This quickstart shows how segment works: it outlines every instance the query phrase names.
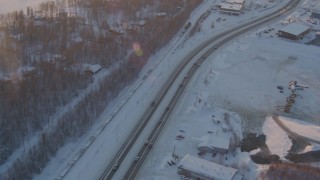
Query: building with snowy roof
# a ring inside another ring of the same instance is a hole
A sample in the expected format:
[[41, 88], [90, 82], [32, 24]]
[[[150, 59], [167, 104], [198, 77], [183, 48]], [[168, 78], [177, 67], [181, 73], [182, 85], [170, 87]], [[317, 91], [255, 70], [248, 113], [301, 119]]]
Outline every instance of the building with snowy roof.
[[228, 152], [230, 145], [230, 135], [227, 133], [220, 132], [224, 135], [218, 136], [216, 136], [213, 134], [203, 136], [199, 139], [196, 140], [199, 142], [200, 142], [198, 146], [198, 150], [202, 152], [211, 153], [216, 153], [225, 154]]
[[231, 180], [242, 179], [240, 175], [237, 173], [237, 169], [232, 168], [228, 167], [212, 162], [192, 156], [192, 155], [187, 154], [180, 162], [178, 165], [178, 174], [191, 178], [196, 179], [209, 180], [213, 180], [217, 179], [222, 180]]
[[244, 4], [244, 0], [225, 0], [222, 2], [231, 3], [240, 4]]
[[97, 64], [89, 66], [86, 70], [86, 73], [90, 75], [93, 75], [99, 72], [102, 68], [99, 64]]
[[310, 32], [310, 27], [300, 24], [296, 23], [292, 23], [280, 29], [279, 28], [278, 35], [279, 37], [283, 37], [288, 39], [297, 40], [302, 38], [307, 34]]
[[20, 71], [21, 76], [24, 78], [26, 78], [31, 77], [36, 75], [36, 69], [37, 68], [33, 67], [25, 66], [27, 67], [23, 67], [19, 69]]
[[224, 0], [226, 1], [222, 1], [219, 5], [220, 9], [220, 13], [234, 15], [240, 15], [241, 12], [243, 7], [244, 1], [245, 0]]

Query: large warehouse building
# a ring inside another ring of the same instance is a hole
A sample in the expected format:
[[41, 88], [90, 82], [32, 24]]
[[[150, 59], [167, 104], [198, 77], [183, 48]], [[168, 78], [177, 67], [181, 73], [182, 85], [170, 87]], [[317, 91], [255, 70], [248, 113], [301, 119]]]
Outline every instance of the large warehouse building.
[[218, 136], [210, 135], [206, 135], [208, 136], [204, 136], [200, 139], [203, 140], [199, 143], [198, 148], [199, 151], [209, 153], [213, 153], [226, 154], [228, 151], [230, 144], [230, 137], [227, 135]]
[[242, 176], [241, 175], [237, 173], [237, 169], [232, 168], [228, 167], [212, 162], [192, 156], [188, 154], [180, 161], [180, 162], [178, 166], [178, 173], [183, 176], [195, 179], [210, 180], [217, 180], [215, 179], [224, 180], [241, 180]]
[[241, 12], [243, 8], [244, 0], [226, 0], [222, 1], [219, 5], [220, 9], [220, 13], [234, 15], [240, 15]]
[[302, 38], [307, 34], [310, 32], [310, 27], [301, 24], [293, 23], [279, 29], [278, 34], [279, 37], [282, 37], [293, 40], [297, 40]]

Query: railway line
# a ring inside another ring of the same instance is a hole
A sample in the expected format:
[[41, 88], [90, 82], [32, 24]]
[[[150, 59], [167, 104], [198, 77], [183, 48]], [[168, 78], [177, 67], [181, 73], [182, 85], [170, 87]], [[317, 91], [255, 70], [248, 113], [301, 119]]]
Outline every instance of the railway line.
[[144, 161], [161, 132], [172, 111], [182, 94], [192, 76], [211, 53], [224, 44], [234, 38], [267, 22], [275, 19], [290, 12], [299, 4], [301, 0], [291, 0], [285, 6], [274, 13], [254, 20], [217, 35], [213, 37], [192, 51], [178, 66], [164, 85], [145, 112], [124, 143], [119, 151], [114, 157], [100, 177], [99, 180], [110, 180], [116, 172], [126, 155], [138, 138], [140, 134], [158, 108], [162, 100], [181, 73], [190, 62], [193, 62], [196, 56], [201, 56], [192, 65], [183, 78], [170, 101], [147, 139], [137, 155], [135, 160], [133, 161], [123, 179], [127, 180], [134, 179]]

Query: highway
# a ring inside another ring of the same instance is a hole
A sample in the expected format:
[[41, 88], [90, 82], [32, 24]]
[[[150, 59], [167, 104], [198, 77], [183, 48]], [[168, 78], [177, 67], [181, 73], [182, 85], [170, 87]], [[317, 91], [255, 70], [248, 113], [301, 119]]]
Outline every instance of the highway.
[[201, 56], [192, 65], [180, 83], [170, 101], [158, 121], [158, 122], [151, 132], [148, 138], [137, 155], [138, 158], [133, 161], [123, 178], [124, 180], [134, 179], [144, 161], [161, 132], [172, 111], [182, 94], [186, 86], [195, 72], [212, 52], [224, 44], [234, 38], [267, 22], [275, 19], [290, 12], [299, 4], [301, 0], [291, 0], [285, 7], [272, 14], [270, 14], [224, 32], [213, 37], [195, 49], [182, 61], [163, 86], [154, 100], [146, 110], [141, 118], [117, 153], [101, 175], [99, 180], [110, 180], [116, 172], [129, 151], [138, 138], [140, 134], [158, 108], [162, 100], [166, 95], [169, 90], [176, 80], [182, 73], [186, 66], [193, 61], [196, 56]]

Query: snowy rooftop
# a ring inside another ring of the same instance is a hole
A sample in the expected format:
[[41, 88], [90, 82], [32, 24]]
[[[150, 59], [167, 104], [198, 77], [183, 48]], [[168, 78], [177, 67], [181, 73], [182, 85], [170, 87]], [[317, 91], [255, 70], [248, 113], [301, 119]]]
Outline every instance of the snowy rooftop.
[[244, 4], [244, 0], [224, 0], [224, 2], [230, 3], [243, 4]]
[[141, 26], [144, 26], [146, 23], [146, 21], [144, 20], [140, 20], [138, 24]]
[[203, 136], [201, 139], [202, 141], [199, 145], [199, 147], [203, 147], [218, 148], [228, 150], [228, 148], [229, 150], [230, 140], [229, 136], [224, 133], [224, 135], [220, 136], [215, 136], [214, 134], [208, 135]]
[[187, 170], [198, 173], [207, 177], [215, 179], [226, 180], [231, 180], [234, 176], [236, 174], [237, 170], [229, 167], [224, 166], [202, 159], [187, 154], [181, 161], [179, 164], [179, 167], [182, 167]]
[[243, 5], [242, 4], [232, 3], [227, 3], [221, 2], [220, 5], [220, 9], [224, 10], [228, 10], [239, 11], [241, 10]]
[[19, 68], [19, 71], [23, 73], [35, 71], [34, 70], [37, 68], [29, 66], [27, 66]]
[[293, 24], [290, 24], [280, 29], [279, 31], [282, 31], [287, 33], [292, 34], [297, 36], [310, 29], [309, 27], [301, 24], [295, 23], [291, 23]]
[[100, 65], [96, 64], [95, 65], [91, 65], [88, 70], [94, 73], [98, 72], [102, 67]]

